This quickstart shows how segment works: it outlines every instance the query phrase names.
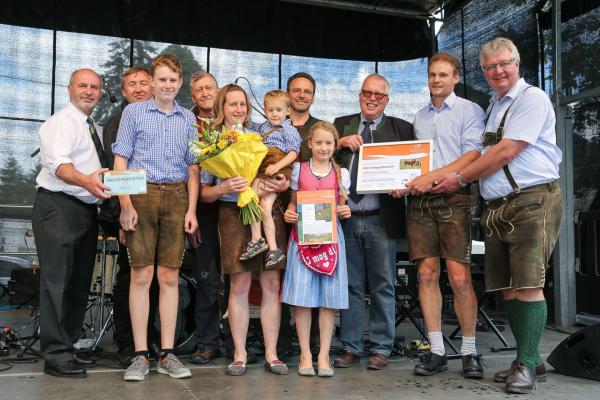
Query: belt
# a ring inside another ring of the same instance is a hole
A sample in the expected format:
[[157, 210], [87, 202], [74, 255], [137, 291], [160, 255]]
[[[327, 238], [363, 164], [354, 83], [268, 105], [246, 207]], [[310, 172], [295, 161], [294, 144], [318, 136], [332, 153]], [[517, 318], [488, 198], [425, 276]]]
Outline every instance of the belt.
[[557, 180], [541, 184], [530, 186], [526, 188], [521, 189], [518, 193], [514, 191], [505, 196], [485, 201], [485, 204], [489, 206], [492, 205], [498, 205], [502, 203], [512, 199], [521, 193], [525, 193], [541, 189], [547, 189], [549, 190], [553, 188], [559, 187], [559, 184]]
[[54, 192], [46, 189], [42, 187], [38, 187], [37, 190], [37, 192], [49, 194], [53, 194], [58, 192]]
[[168, 190], [187, 188], [187, 185], [185, 181], [181, 181], [179, 182], [167, 182], [161, 183], [147, 182], [147, 186], [151, 188], [157, 189]]
[[470, 182], [469, 184], [463, 188], [459, 188], [457, 191], [449, 193], [433, 194], [431, 192], [427, 192], [421, 195], [410, 195], [409, 198], [413, 198], [428, 197], [430, 198], [435, 197], [449, 196], [454, 194], [467, 195], [471, 195], [472, 191], [472, 185]]
[[352, 216], [356, 216], [363, 217], [379, 215], [380, 214], [380, 210], [378, 208], [378, 210], [358, 211], [352, 211], [351, 214]]
[[57, 195], [66, 196], [66, 197], [76, 201], [82, 205], [86, 206], [86, 207], [95, 209], [99, 206], [97, 204], [93, 204], [87, 203], [74, 196], [68, 194], [61, 191], [54, 192], [46, 189], [42, 187], [38, 187], [37, 190], [38, 193], [50, 194]]

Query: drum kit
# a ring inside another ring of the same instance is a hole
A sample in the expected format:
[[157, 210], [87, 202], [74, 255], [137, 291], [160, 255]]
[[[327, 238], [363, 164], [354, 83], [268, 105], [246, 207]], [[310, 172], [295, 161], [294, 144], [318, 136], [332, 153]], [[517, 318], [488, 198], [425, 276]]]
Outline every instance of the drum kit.
[[[95, 350], [106, 333], [112, 328], [113, 318], [113, 311], [112, 292], [117, 270], [117, 257], [119, 246], [115, 237], [98, 236], [97, 256], [92, 279], [81, 339], [74, 345], [78, 349], [86, 349]], [[7, 327], [3, 328], [4, 343], [8, 343], [18, 352], [17, 358], [22, 359], [24, 354], [40, 355], [32, 348], [39, 339], [39, 283], [40, 269], [38, 264], [35, 260], [29, 268], [17, 269], [13, 270], [6, 290], [10, 296], [10, 303], [18, 309], [28, 306], [32, 307], [29, 319], [19, 328], [14, 330]], [[24, 334], [31, 331], [30, 335]]]
[[74, 346], [78, 349], [88, 349], [95, 352], [105, 334], [109, 331], [113, 324], [113, 309], [112, 292], [118, 270], [117, 257], [119, 250], [119, 246], [117, 238], [104, 235], [98, 236], [97, 255], [90, 289], [90, 293], [84, 321], [82, 336]]

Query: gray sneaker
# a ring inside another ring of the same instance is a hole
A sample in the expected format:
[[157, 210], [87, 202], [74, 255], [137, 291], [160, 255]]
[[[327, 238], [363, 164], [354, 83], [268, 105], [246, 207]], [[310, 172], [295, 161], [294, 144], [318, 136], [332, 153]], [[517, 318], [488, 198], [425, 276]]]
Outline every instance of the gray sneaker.
[[124, 375], [124, 381], [140, 381], [144, 380], [145, 376], [149, 374], [149, 362], [147, 358], [141, 355], [132, 358], [130, 366], [125, 370]]
[[183, 365], [174, 354], [170, 353], [168, 355], [160, 359], [158, 363], [157, 372], [168, 375], [173, 378], [187, 378], [191, 377], [191, 373], [189, 369], [183, 366]]

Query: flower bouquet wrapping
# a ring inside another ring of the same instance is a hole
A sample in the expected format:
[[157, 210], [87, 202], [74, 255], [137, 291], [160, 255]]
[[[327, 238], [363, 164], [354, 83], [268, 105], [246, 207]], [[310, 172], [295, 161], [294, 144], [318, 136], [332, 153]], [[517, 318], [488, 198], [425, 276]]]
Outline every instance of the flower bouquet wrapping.
[[[268, 150], [259, 134], [252, 132], [242, 133], [243, 129], [238, 123], [232, 131], [227, 131], [224, 126], [221, 131], [215, 129], [198, 126], [199, 131], [198, 136], [199, 140], [190, 141], [190, 149], [196, 156], [196, 161], [201, 167], [220, 179], [227, 179], [242, 175], [250, 184], [255, 178], [260, 165]], [[245, 188], [244, 192], [238, 193], [238, 203], [243, 223], [247, 225], [255, 221], [262, 219], [259, 204], [259, 199], [257, 194], [250, 185]]]

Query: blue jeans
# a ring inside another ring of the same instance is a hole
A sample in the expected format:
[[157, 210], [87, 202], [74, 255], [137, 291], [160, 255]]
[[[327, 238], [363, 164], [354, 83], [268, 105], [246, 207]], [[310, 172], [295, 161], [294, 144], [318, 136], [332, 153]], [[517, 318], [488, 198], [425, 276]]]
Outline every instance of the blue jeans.
[[353, 216], [342, 224], [346, 242], [349, 300], [349, 308], [341, 311], [341, 340], [345, 349], [357, 355], [363, 351], [363, 327], [365, 307], [365, 284], [368, 279], [370, 297], [369, 318], [369, 339], [372, 344], [371, 353], [378, 353], [389, 356], [393, 348], [395, 333], [395, 263], [398, 240], [388, 237], [385, 231], [382, 215], [361, 217]]

